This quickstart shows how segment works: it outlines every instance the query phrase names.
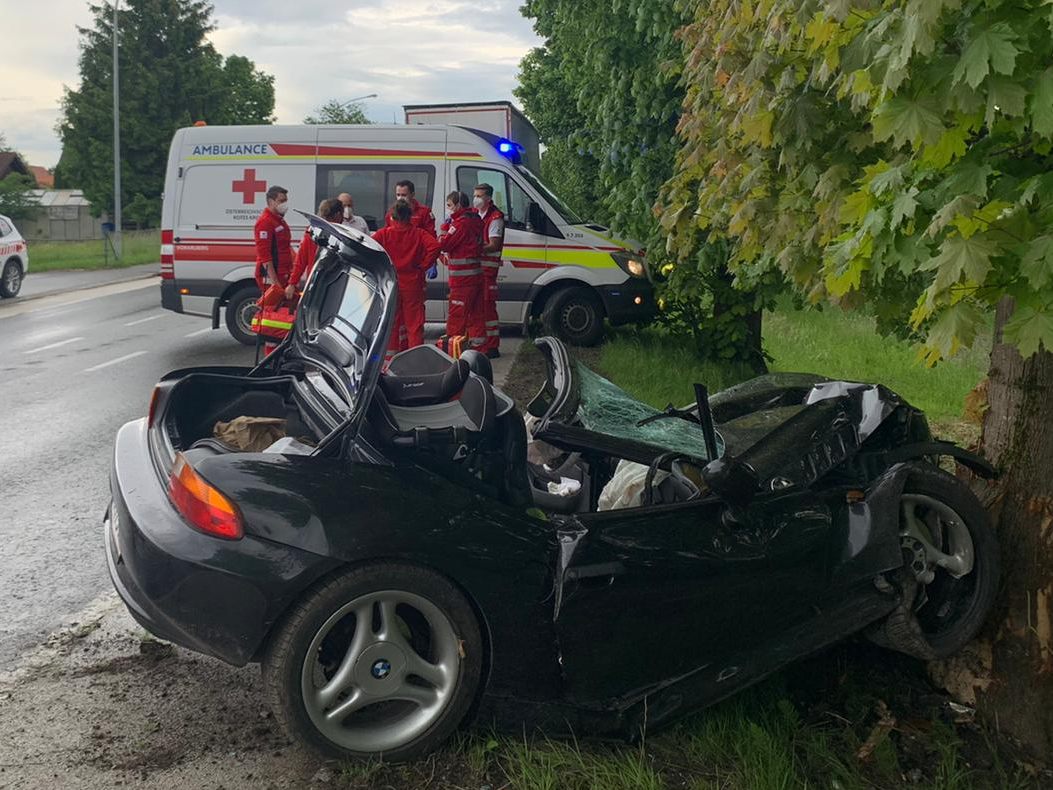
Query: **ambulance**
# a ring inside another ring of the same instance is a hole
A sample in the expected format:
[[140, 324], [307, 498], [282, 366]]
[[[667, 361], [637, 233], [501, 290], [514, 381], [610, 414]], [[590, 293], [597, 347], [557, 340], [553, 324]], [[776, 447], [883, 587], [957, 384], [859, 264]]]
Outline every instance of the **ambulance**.
[[[503, 261], [499, 276], [498, 309], [501, 324], [521, 327], [540, 319], [546, 332], [576, 345], [595, 345], [603, 336], [605, 320], [614, 325], [647, 320], [655, 314], [655, 300], [645, 259], [631, 244], [614, 238], [606, 228], [585, 221], [561, 202], [523, 162], [517, 142], [488, 132], [452, 125], [377, 125], [198, 126], [177, 130], [170, 147], [163, 200], [161, 246], [161, 306], [176, 312], [210, 316], [214, 328], [220, 327], [221, 313], [232, 336], [249, 345], [256, 341], [249, 328], [258, 295], [252, 227], [266, 203], [265, 192], [276, 184], [288, 189], [291, 208], [314, 213], [320, 201], [348, 191], [353, 197], [355, 209], [373, 231], [382, 224], [399, 180], [413, 181], [417, 200], [429, 206], [440, 224], [445, 214], [445, 195], [456, 189], [470, 194], [477, 183], [494, 187], [494, 201], [507, 217]], [[446, 268], [440, 265], [438, 278], [427, 281], [426, 321], [445, 322], [448, 287]], [[302, 236], [306, 222], [296, 211], [287, 212], [295, 244]]]

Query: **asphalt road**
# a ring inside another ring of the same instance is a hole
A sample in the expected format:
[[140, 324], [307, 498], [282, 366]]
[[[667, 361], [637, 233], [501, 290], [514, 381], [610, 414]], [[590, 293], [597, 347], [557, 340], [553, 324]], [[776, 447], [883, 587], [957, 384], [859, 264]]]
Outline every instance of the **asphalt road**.
[[[161, 309], [156, 279], [0, 306], [0, 514], [0, 671], [11, 667], [18, 653], [43, 639], [55, 627], [110, 587], [101, 542], [101, 517], [109, 501], [108, 472], [115, 433], [122, 423], [145, 414], [153, 385], [163, 373], [179, 367], [214, 364], [251, 364], [254, 351], [235, 342], [224, 329], [212, 331], [207, 319], [178, 315]], [[55, 305], [64, 298], [81, 299], [73, 303]]]
[[[111, 587], [102, 546], [101, 518], [109, 502], [108, 477], [114, 437], [121, 424], [145, 414], [154, 383], [165, 373], [176, 368], [218, 364], [253, 364], [254, 349], [240, 345], [222, 328], [213, 331], [207, 318], [180, 315], [161, 309], [157, 279], [115, 284], [34, 299], [0, 302], [0, 529], [0, 673], [13, 667], [18, 654], [37, 644]], [[519, 338], [504, 338], [502, 358], [494, 363], [495, 380], [501, 382], [511, 364]], [[439, 334], [441, 327], [428, 327], [430, 336]]]

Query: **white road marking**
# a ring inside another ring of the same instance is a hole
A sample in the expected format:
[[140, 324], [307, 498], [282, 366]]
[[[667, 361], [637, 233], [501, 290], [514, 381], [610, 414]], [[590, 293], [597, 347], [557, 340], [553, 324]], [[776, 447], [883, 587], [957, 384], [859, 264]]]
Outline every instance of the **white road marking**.
[[23, 302], [9, 303], [0, 308], [0, 320], [28, 313], [34, 313], [60, 306], [65, 306], [101, 297], [158, 286], [159, 279], [152, 275], [145, 278], [77, 291], [27, 299]]
[[186, 338], [190, 338], [202, 335], [214, 331], [212, 327], [206, 327], [206, 328], [189, 333], [184, 336]]
[[86, 369], [82, 372], [92, 372], [112, 366], [148, 353], [147, 351], [143, 350], [134, 352], [98, 365], [93, 366]]
[[163, 314], [157, 314], [148, 317], [125, 323], [124, 326], [128, 327], [133, 326], [155, 320], [163, 317]]
[[26, 354], [32, 354], [57, 348], [73, 343], [84, 340], [84, 337], [74, 337], [30, 350], [23, 352]]

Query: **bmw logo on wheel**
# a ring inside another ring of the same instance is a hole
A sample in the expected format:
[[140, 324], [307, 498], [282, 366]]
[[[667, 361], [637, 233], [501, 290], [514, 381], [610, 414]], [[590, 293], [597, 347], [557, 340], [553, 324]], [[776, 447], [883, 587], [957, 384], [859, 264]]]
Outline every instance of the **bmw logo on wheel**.
[[390, 662], [384, 659], [381, 659], [372, 664], [371, 673], [375, 679], [383, 679], [388, 676], [391, 670], [391, 666]]

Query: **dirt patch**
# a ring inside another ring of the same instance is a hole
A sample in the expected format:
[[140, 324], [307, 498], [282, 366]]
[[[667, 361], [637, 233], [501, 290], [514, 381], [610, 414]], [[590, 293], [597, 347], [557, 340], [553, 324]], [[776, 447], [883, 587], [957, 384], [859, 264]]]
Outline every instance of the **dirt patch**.
[[[528, 404], [545, 382], [547, 373], [545, 360], [530, 338], [526, 338], [518, 350], [515, 358], [501, 389], [516, 401], [517, 407], [524, 413]], [[578, 360], [596, 372], [603, 373], [600, 363], [602, 347], [584, 348], [568, 346], [568, 351], [572, 359]]]

